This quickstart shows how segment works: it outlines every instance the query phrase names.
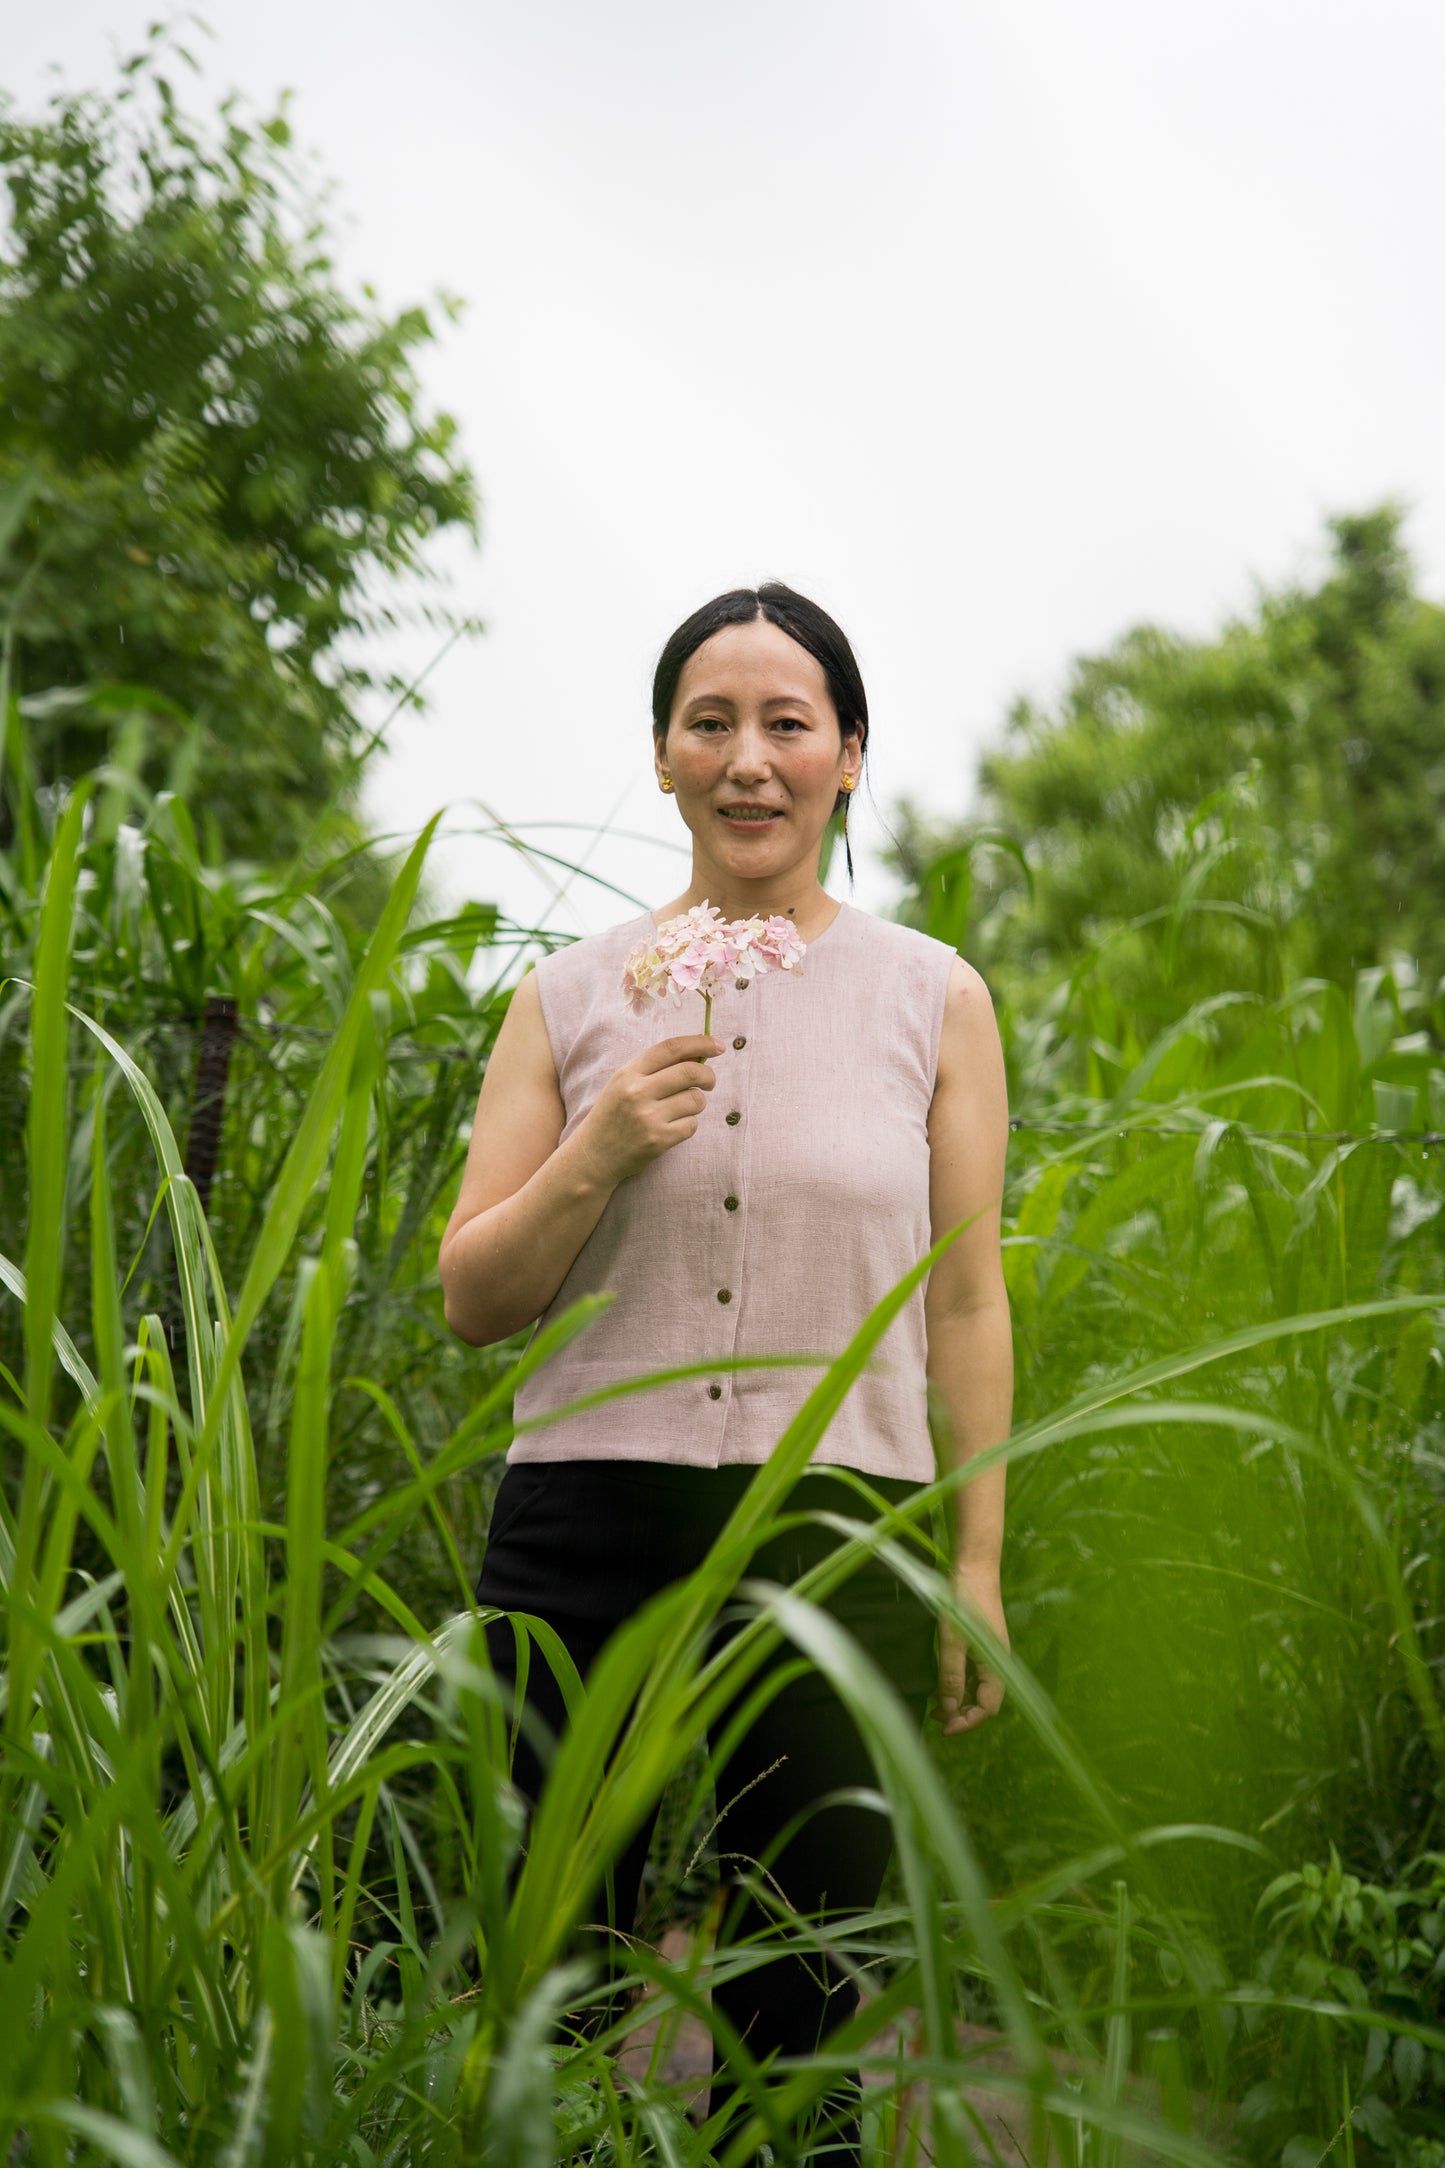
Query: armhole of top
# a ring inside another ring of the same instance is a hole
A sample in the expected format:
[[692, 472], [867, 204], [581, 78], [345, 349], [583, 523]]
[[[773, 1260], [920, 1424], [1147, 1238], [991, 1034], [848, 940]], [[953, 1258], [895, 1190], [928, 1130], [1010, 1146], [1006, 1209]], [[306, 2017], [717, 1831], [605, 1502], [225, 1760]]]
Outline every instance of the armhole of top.
[[531, 969], [536, 983], [539, 1004], [552, 1058], [559, 1092], [562, 1090], [563, 1059], [559, 1050], [557, 1027], [551, 1000], [551, 979], [553, 974], [547, 967], [566, 951], [553, 951], [538, 960]]
[[960, 958], [958, 952], [946, 949], [943, 944], [931, 940], [930, 947], [944, 950], [944, 959], [940, 972], [931, 1025], [929, 1049], [929, 1075], [930, 1100], [937, 1087], [942, 1032], [953, 965]]

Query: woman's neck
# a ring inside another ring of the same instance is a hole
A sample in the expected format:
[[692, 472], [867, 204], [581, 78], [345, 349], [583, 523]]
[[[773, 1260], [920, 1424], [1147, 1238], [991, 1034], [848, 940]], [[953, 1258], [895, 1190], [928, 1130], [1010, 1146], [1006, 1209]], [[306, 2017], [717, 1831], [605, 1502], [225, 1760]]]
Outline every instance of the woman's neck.
[[659, 924], [685, 912], [706, 900], [729, 921], [740, 918], [782, 916], [791, 919], [804, 942], [816, 939], [832, 922], [842, 905], [822, 888], [815, 877], [790, 879], [785, 875], [774, 883], [758, 882], [729, 883], [718, 874], [710, 880], [696, 871], [685, 894], [652, 913]]

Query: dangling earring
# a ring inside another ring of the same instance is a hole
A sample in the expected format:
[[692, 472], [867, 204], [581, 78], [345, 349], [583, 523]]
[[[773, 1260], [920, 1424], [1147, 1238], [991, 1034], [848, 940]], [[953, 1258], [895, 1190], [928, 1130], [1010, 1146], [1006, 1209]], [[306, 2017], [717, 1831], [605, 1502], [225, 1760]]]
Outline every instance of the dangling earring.
[[664, 794], [673, 794], [675, 790], [673, 778], [669, 772], [663, 771], [659, 778], [659, 787]]
[[848, 831], [848, 814], [851, 795], [856, 785], [856, 777], [846, 774], [841, 781], [840, 788], [844, 795], [842, 832], [845, 848], [845, 861], [850, 884], [855, 877]]

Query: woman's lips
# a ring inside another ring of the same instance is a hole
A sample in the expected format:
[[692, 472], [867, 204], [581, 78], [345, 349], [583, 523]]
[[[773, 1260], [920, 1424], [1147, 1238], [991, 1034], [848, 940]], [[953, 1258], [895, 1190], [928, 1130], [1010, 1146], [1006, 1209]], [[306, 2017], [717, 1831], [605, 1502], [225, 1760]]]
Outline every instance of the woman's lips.
[[734, 825], [762, 826], [783, 816], [780, 808], [753, 808], [724, 806], [717, 809], [719, 815]]

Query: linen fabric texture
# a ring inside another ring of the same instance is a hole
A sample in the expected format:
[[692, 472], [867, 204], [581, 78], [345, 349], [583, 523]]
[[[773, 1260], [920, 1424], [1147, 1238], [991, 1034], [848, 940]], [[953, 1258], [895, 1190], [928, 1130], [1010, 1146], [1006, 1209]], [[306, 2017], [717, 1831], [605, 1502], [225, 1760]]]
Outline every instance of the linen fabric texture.
[[[953, 952], [944, 943], [844, 904], [797, 969], [742, 977], [713, 998], [712, 1031], [727, 1047], [712, 1063], [717, 1080], [695, 1133], [619, 1185], [537, 1327], [539, 1331], [582, 1296], [610, 1293], [612, 1305], [518, 1388], [509, 1461], [646, 1460], [710, 1467], [763, 1462], [829, 1362], [930, 1246], [928, 1119]], [[618, 1068], [663, 1038], [703, 1030], [700, 996], [632, 1016], [620, 990], [625, 957], [655, 926], [646, 913], [542, 959], [535, 972], [570, 1136]], [[814, 1460], [917, 1483], [934, 1479], [934, 1458], [927, 1421], [924, 1287], [914, 1289], [815, 1451]], [[739, 1358], [801, 1356], [805, 1365], [697, 1375], [572, 1411], [572, 1402], [655, 1371]]]

